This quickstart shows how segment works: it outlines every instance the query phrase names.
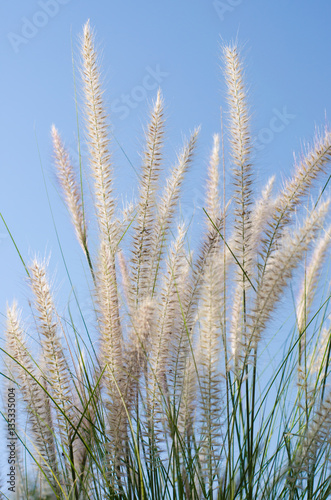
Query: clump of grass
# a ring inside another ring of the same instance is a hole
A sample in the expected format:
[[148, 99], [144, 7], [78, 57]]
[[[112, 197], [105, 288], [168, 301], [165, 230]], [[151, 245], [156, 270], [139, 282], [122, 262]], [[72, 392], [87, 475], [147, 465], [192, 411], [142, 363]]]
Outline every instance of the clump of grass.
[[[81, 39], [83, 103], [89, 166], [94, 185], [93, 197], [98, 239], [90, 238], [84, 203], [83, 188], [57, 129], [52, 127], [55, 167], [76, 235], [90, 270], [96, 329], [85, 339], [72, 314], [65, 318], [59, 314], [48, 275], [48, 263], [37, 258], [28, 267], [36, 329], [40, 342], [37, 352], [29, 346], [16, 302], [7, 309], [5, 358], [8, 378], [17, 385], [28, 419], [26, 432], [17, 428], [31, 461], [23, 469], [18, 498], [101, 499], [330, 499], [331, 394], [329, 384], [331, 343], [327, 298], [320, 307], [314, 299], [330, 242], [330, 227], [326, 224], [331, 199], [319, 197], [311, 210], [304, 210], [311, 188], [330, 168], [331, 132], [327, 128], [294, 166], [294, 173], [278, 194], [273, 192], [275, 177], [270, 179], [260, 194], [255, 192], [250, 119], [242, 60], [237, 45], [223, 46], [223, 63], [229, 110], [228, 132], [229, 158], [224, 147], [223, 133], [214, 135], [206, 176], [203, 237], [197, 252], [188, 251], [186, 223], [176, 219], [182, 184], [194, 158], [199, 129], [195, 129], [179, 153], [164, 186], [160, 185], [163, 156], [165, 120], [163, 98], [159, 89], [150, 114], [139, 180], [138, 199], [119, 216], [113, 189], [114, 171], [108, 125], [93, 32], [87, 22]], [[266, 342], [273, 346], [271, 322], [283, 297], [294, 287], [301, 273], [302, 282], [296, 303], [295, 325], [286, 337], [282, 354], [273, 356], [273, 369], [267, 366]], [[232, 170], [233, 188], [229, 206], [219, 185], [224, 168]], [[37, 480], [32, 486], [31, 476], [36, 474]]]

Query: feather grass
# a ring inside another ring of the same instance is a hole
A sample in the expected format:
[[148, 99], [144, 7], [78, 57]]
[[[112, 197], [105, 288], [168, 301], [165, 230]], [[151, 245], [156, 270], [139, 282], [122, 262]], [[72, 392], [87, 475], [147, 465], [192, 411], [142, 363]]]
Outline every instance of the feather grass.
[[[87, 215], [69, 156], [55, 126], [52, 131], [56, 170], [77, 237], [86, 255], [91, 277], [91, 292], [95, 321], [84, 322], [84, 313], [77, 302], [80, 321], [68, 303], [68, 318], [59, 316], [48, 276], [48, 263], [35, 258], [29, 267], [24, 263], [33, 298], [34, 323], [32, 338], [39, 339], [40, 349], [29, 348], [16, 303], [7, 308], [5, 357], [8, 377], [18, 385], [28, 418], [27, 440], [22, 438], [26, 454], [36, 466], [43, 484], [30, 485], [29, 467], [24, 465], [26, 497], [43, 498], [46, 494], [45, 484], [58, 499], [169, 499], [327, 500], [331, 493], [329, 466], [331, 453], [330, 430], [330, 289], [320, 285], [330, 251], [329, 200], [319, 196], [313, 209], [305, 212], [304, 203], [317, 180], [330, 166], [331, 136], [327, 127], [296, 163], [294, 173], [279, 192], [274, 194], [275, 177], [271, 177], [256, 200], [248, 99], [241, 56], [235, 43], [222, 48], [228, 107], [228, 143], [225, 147], [223, 130], [214, 136], [211, 154], [207, 164], [202, 236], [194, 252], [188, 248], [189, 228], [176, 221], [182, 186], [194, 159], [199, 129], [195, 129], [181, 150], [165, 182], [161, 183], [165, 123], [163, 98], [160, 89], [151, 110], [138, 185], [138, 200], [119, 213], [113, 190], [114, 169], [95, 37], [88, 21], [84, 27], [81, 41], [83, 100], [89, 163], [94, 182], [94, 214], [99, 235], [90, 255], [87, 240]], [[296, 287], [303, 264], [304, 276], [290, 319], [286, 319], [281, 307]], [[232, 197], [226, 202], [225, 169], [232, 170]], [[223, 186], [220, 186], [220, 157], [223, 164]], [[88, 339], [82, 334], [81, 319]]]

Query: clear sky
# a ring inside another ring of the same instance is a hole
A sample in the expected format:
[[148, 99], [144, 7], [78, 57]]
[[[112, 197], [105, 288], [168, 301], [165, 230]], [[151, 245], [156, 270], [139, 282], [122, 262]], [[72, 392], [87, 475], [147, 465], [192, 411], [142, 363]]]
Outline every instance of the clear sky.
[[[139, 153], [143, 139], [142, 130], [149, 104], [155, 96], [157, 83], [161, 86], [165, 97], [168, 121], [166, 153], [171, 160], [184, 137], [198, 124], [202, 126], [197, 157], [191, 172], [185, 196], [188, 211], [198, 204], [213, 133], [220, 131], [220, 106], [225, 106], [219, 55], [220, 40], [227, 42], [237, 38], [243, 48], [252, 114], [252, 131], [259, 147], [255, 160], [257, 185], [261, 186], [271, 173], [277, 173], [278, 182], [292, 170], [293, 151], [300, 151], [302, 141], [312, 139], [316, 125], [322, 125], [331, 113], [331, 30], [331, 1], [285, 0], [272, 1], [260, 0], [161, 0], [92, 1], [83, 0], [2, 0], [0, 6], [0, 48], [1, 150], [0, 208], [23, 256], [28, 261], [37, 251], [42, 255], [52, 252], [51, 268], [57, 268], [57, 284], [65, 281], [64, 270], [48, 205], [38, 156], [37, 137], [55, 218], [68, 265], [75, 278], [79, 278], [81, 253], [72, 231], [66, 211], [57, 191], [52, 168], [50, 130], [51, 124], [55, 122], [75, 157], [76, 122], [71, 54], [71, 38], [77, 56], [77, 37], [88, 18], [96, 30], [98, 43], [102, 51], [106, 98], [115, 136], [135, 166], [139, 168]], [[4, 313], [6, 300], [25, 297], [24, 270], [1, 222], [0, 227], [0, 312]], [[114, 163], [119, 197], [123, 194], [131, 198], [135, 184], [134, 172], [118, 146], [114, 144]]]

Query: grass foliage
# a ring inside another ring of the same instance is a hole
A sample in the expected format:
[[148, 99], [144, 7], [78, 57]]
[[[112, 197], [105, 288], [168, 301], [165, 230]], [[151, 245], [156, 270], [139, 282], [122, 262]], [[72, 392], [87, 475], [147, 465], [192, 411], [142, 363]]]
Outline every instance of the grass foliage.
[[[331, 131], [326, 127], [294, 164], [293, 174], [275, 194], [273, 176], [259, 194], [254, 185], [254, 154], [242, 61], [236, 45], [223, 45], [222, 58], [228, 105], [226, 132], [214, 135], [207, 167], [202, 239], [196, 253], [189, 250], [186, 224], [178, 215], [182, 184], [194, 158], [199, 129], [195, 129], [183, 146], [163, 186], [159, 179], [162, 174], [165, 118], [161, 90], [157, 94], [146, 129], [146, 141], [139, 173], [138, 199], [120, 212], [113, 188], [114, 171], [109, 128], [93, 32], [87, 22], [81, 40], [81, 75], [84, 123], [94, 210], [88, 213], [85, 207], [86, 179], [75, 169], [57, 128], [53, 126], [54, 165], [72, 223], [90, 274], [91, 308], [96, 314], [93, 328], [84, 323], [85, 310], [59, 314], [47, 262], [36, 257], [27, 267], [34, 323], [29, 335], [36, 341], [31, 344], [17, 303], [7, 306], [6, 342], [2, 349], [8, 384], [16, 386], [23, 424], [18, 425], [20, 470], [16, 498], [100, 499], [248, 499], [324, 500], [331, 497], [330, 468], [331, 437], [330, 334], [328, 286], [322, 300], [321, 273], [329, 253], [331, 230], [327, 223], [330, 201], [325, 194], [331, 154]], [[275, 329], [274, 314], [281, 315], [280, 301], [296, 289], [294, 322], [281, 318], [282, 330]], [[232, 174], [232, 193], [226, 193], [224, 182], [226, 169]], [[308, 199], [318, 182], [323, 189], [312, 206]], [[97, 239], [89, 226], [93, 215], [97, 229]], [[7, 498], [4, 476], [2, 497]]]

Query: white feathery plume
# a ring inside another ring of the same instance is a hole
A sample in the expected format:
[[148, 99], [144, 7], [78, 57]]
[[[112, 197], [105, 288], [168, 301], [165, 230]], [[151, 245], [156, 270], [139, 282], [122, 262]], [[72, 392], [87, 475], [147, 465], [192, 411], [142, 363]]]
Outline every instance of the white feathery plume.
[[[316, 342], [314, 342], [314, 347], [310, 353], [307, 349], [306, 354], [304, 350], [306, 347], [306, 339], [305, 334], [303, 337], [304, 347], [299, 343], [299, 360], [297, 368], [298, 374], [298, 379], [297, 383], [298, 387], [298, 407], [305, 411], [315, 407], [321, 396], [324, 390], [325, 384], [328, 374], [328, 362], [330, 354], [330, 346], [331, 336], [330, 327], [328, 328], [323, 327]], [[304, 400], [302, 403], [302, 398], [304, 395]]]
[[[74, 401], [73, 405], [75, 409], [75, 415], [73, 423], [77, 433], [73, 442], [73, 460], [75, 471], [78, 476], [82, 476], [87, 469], [90, 458], [87, 447], [91, 445], [91, 440], [93, 436], [93, 426], [96, 421], [96, 416], [94, 407], [89, 400], [89, 395], [86, 391], [85, 386], [85, 378], [86, 362], [85, 349], [81, 350], [76, 368], [77, 377], [75, 383]], [[100, 396], [100, 390], [98, 396]]]
[[195, 415], [197, 410], [196, 406], [197, 386], [198, 386], [196, 368], [192, 356], [188, 353], [185, 360], [185, 364], [182, 371], [179, 375], [176, 389], [180, 388], [180, 392], [178, 392], [178, 406], [176, 406], [176, 399], [173, 403], [177, 416], [176, 424], [179, 432], [187, 442], [192, 439], [194, 432]]
[[152, 294], [156, 285], [159, 267], [162, 259], [167, 236], [175, 211], [184, 177], [188, 169], [192, 162], [193, 156], [195, 149], [198, 135], [200, 128], [195, 129], [186, 145], [178, 156], [178, 160], [171, 173], [170, 177], [167, 179], [165, 188], [158, 204], [158, 213], [152, 238], [151, 253], [150, 276], [150, 285], [152, 288]]
[[200, 454], [210, 486], [213, 482], [213, 478], [217, 471], [220, 454], [220, 432], [223, 407], [221, 397], [221, 378], [220, 367], [221, 359], [220, 355], [221, 339], [221, 329], [223, 309], [223, 262], [220, 258], [219, 253], [215, 253], [206, 265], [204, 273], [201, 294], [198, 311], [198, 315], [200, 327], [199, 332], [199, 340], [195, 350], [195, 356], [199, 377], [201, 420], [201, 433]]
[[156, 214], [155, 197], [159, 175], [162, 156], [161, 152], [163, 144], [164, 127], [163, 108], [163, 98], [159, 89], [157, 96], [151, 115], [151, 118], [146, 135], [146, 147], [143, 158], [142, 172], [139, 186], [140, 190], [139, 195], [139, 203], [137, 209], [137, 214], [135, 221], [133, 245], [132, 268], [133, 283], [136, 305], [149, 294], [150, 251], [152, 243], [153, 233], [155, 230], [155, 220]]
[[150, 362], [151, 368], [151, 405], [153, 413], [162, 407], [163, 399], [167, 400], [168, 395], [167, 378], [167, 374], [169, 366], [169, 359], [174, 336], [179, 327], [181, 315], [181, 291], [183, 274], [186, 270], [186, 256], [183, 250], [184, 241], [186, 229], [183, 225], [178, 227], [178, 232], [176, 240], [174, 242], [167, 260], [161, 295], [161, 303], [159, 304], [158, 319], [155, 333], [151, 339], [151, 358]]
[[295, 208], [304, 197], [318, 175], [324, 172], [331, 158], [331, 132], [325, 129], [324, 136], [317, 134], [313, 145], [309, 147], [307, 152], [295, 166], [295, 171], [293, 177], [288, 181], [280, 194], [275, 201], [273, 216], [270, 221], [263, 247], [261, 254], [264, 262], [264, 267], [261, 278], [262, 279], [268, 260], [276, 248], [276, 244], [294, 212]]
[[216, 224], [212, 224], [211, 228], [207, 222], [210, 229], [207, 232], [196, 260], [193, 266], [192, 278], [188, 296], [184, 311], [184, 316], [188, 318], [193, 314], [198, 301], [205, 268], [212, 256], [220, 250], [221, 233], [224, 220], [224, 214], [221, 215]]
[[103, 100], [103, 93], [97, 55], [94, 45], [94, 36], [89, 21], [84, 25], [81, 50], [82, 56], [82, 74], [88, 147], [89, 151], [89, 160], [94, 179], [94, 187], [97, 218], [102, 239], [106, 240], [112, 250], [116, 239], [116, 226], [113, 221], [114, 215], [114, 201], [112, 193], [112, 179], [113, 175], [110, 158], [107, 116]]
[[128, 202], [123, 208], [119, 217], [114, 218], [114, 224], [116, 227], [117, 240], [114, 243], [113, 247], [116, 251], [119, 246], [119, 244], [131, 226], [134, 220], [137, 207], [132, 202]]
[[104, 399], [106, 422], [107, 441], [105, 445], [106, 455], [105, 472], [107, 479], [114, 489], [119, 489], [121, 482], [121, 465], [125, 451], [125, 446], [127, 438], [127, 418], [122, 399], [125, 387], [125, 369], [124, 362], [122, 329], [119, 310], [119, 303], [114, 248], [109, 246], [107, 239], [101, 239], [98, 256], [98, 264], [95, 276], [96, 290], [96, 296], [100, 341], [100, 358], [101, 368], [104, 372], [100, 384], [101, 394], [105, 394]]
[[126, 302], [128, 306], [128, 310], [130, 317], [132, 314], [134, 309], [133, 294], [132, 284], [131, 279], [127, 265], [127, 263], [123, 251], [120, 250], [118, 253], [118, 257], [119, 269]]
[[272, 196], [272, 192], [275, 180], [275, 176], [273, 176], [268, 179], [267, 183], [262, 191], [261, 196], [256, 202], [251, 213], [251, 229], [250, 256], [249, 260], [252, 266], [252, 271], [256, 262], [262, 240], [263, 232], [267, 228], [267, 224], [274, 212], [275, 200]]
[[109, 248], [106, 242], [101, 242], [99, 253], [99, 263], [96, 281], [97, 285], [96, 289], [99, 314], [100, 342], [100, 351], [103, 366], [107, 365], [111, 373], [118, 374], [121, 370], [123, 366], [122, 353], [122, 332], [121, 328], [118, 304], [118, 294], [116, 278], [115, 257]]
[[134, 312], [132, 319], [132, 323], [126, 348], [124, 353], [125, 359], [125, 363], [126, 377], [124, 395], [125, 393], [125, 401], [128, 408], [133, 411], [138, 395], [140, 384], [140, 378], [141, 374], [147, 375], [147, 366], [152, 335], [155, 330], [155, 313], [156, 303], [151, 299], [147, 298], [142, 301]]
[[302, 227], [290, 234], [284, 235], [282, 239], [279, 243], [279, 247], [269, 259], [268, 264], [264, 273], [263, 280], [258, 288], [252, 313], [249, 337], [246, 341], [246, 356], [251, 349], [256, 347], [260, 338], [261, 333], [264, 329], [282, 293], [289, 281], [295, 268], [323, 222], [330, 204], [330, 200], [327, 200], [314, 209], [312, 213], [307, 216]]
[[224, 71], [227, 88], [227, 98], [229, 109], [229, 126], [231, 153], [233, 166], [234, 200], [235, 201], [234, 216], [233, 252], [236, 258], [236, 275], [237, 287], [234, 295], [232, 316], [231, 337], [235, 337], [235, 343], [231, 343], [235, 361], [237, 356], [235, 347], [237, 338], [245, 338], [247, 331], [247, 294], [251, 287], [249, 276], [251, 272], [251, 232], [252, 176], [251, 154], [252, 144], [249, 127], [249, 115], [247, 101], [247, 93], [244, 83], [243, 69], [238, 49], [235, 45], [223, 47]]
[[137, 207], [131, 202], [125, 205], [121, 212], [121, 216], [119, 220], [117, 220], [117, 223], [121, 229], [119, 233], [120, 238], [122, 238], [125, 233], [128, 229], [132, 223], [134, 219], [134, 214], [136, 210]]
[[57, 171], [57, 176], [64, 194], [66, 203], [74, 226], [77, 238], [85, 254], [88, 247], [87, 246], [86, 222], [85, 224], [81, 195], [80, 190], [76, 178], [75, 172], [71, 163], [68, 152], [65, 147], [58, 132], [54, 124], [51, 130], [55, 160]]
[[[149, 298], [144, 298], [138, 305], [133, 314], [132, 321], [132, 326], [129, 335], [128, 345], [125, 351], [126, 371], [125, 385], [123, 395], [126, 407], [133, 419], [142, 418], [140, 414], [144, 411], [146, 422], [146, 426], [142, 431], [147, 438], [150, 444], [147, 451], [146, 460], [153, 466], [157, 443], [154, 438], [153, 423], [151, 420], [151, 398], [149, 388], [148, 363], [150, 355], [152, 334], [155, 330], [156, 320], [155, 310], [156, 306], [155, 302]], [[142, 393], [143, 395], [143, 410], [139, 407], [139, 400]]]
[[219, 171], [219, 164], [220, 160], [219, 156], [220, 144], [220, 138], [219, 134], [214, 134], [213, 139], [213, 147], [209, 162], [208, 171], [207, 187], [206, 200], [206, 211], [212, 221], [208, 219], [207, 223], [210, 231], [214, 228], [212, 222], [216, 225], [221, 213], [221, 209], [219, 187], [219, 180], [220, 176]]
[[[216, 463], [219, 457], [219, 438], [220, 420], [222, 409], [220, 394], [220, 384], [221, 380], [220, 369], [221, 328], [223, 309], [224, 261], [221, 257], [220, 247], [214, 246], [205, 264], [201, 285], [201, 296], [197, 314], [200, 326], [198, 343], [195, 348], [195, 357], [197, 365], [199, 381], [201, 414], [201, 428], [202, 438], [200, 455], [206, 469], [210, 487], [213, 481], [211, 474], [215, 473]], [[207, 228], [209, 233], [215, 231], [215, 224], [218, 228], [221, 220], [221, 211], [219, 191], [219, 157], [220, 137], [216, 134], [214, 138], [214, 143], [209, 165], [206, 198], [207, 212], [211, 220], [207, 219]]]
[[29, 268], [30, 272], [30, 285], [35, 297], [34, 306], [37, 314], [38, 326], [41, 337], [42, 356], [45, 363], [45, 378], [49, 384], [49, 390], [54, 400], [59, 407], [55, 406], [54, 410], [56, 414], [62, 445], [68, 450], [72, 428], [63, 414], [64, 413], [71, 421], [73, 416], [72, 398], [72, 387], [70, 373], [59, 335], [59, 323], [46, 273], [47, 262], [42, 262], [35, 258]]
[[231, 314], [232, 312], [231, 319], [229, 335], [229, 340], [231, 352], [231, 359], [233, 363], [233, 367], [236, 373], [239, 373], [241, 368], [239, 365], [239, 362], [241, 358], [241, 351], [244, 343], [243, 336], [244, 338], [242, 315], [242, 289], [240, 285], [237, 285], [234, 294], [234, 296], [232, 301]]
[[[257, 263], [257, 256], [262, 236], [268, 220], [273, 211], [273, 202], [271, 194], [275, 178], [273, 175], [268, 181], [262, 192], [261, 197], [256, 203], [251, 212], [251, 219], [250, 238], [249, 255], [246, 269], [251, 280], [254, 279], [254, 270]], [[232, 304], [232, 312], [229, 336], [233, 362], [236, 371], [240, 370], [239, 366], [240, 352], [242, 344], [242, 337], [245, 335], [244, 330], [243, 305], [243, 297], [242, 284], [240, 280], [235, 289]], [[247, 308], [248, 300], [247, 294], [245, 298]]]
[[329, 392], [328, 394], [315, 412], [313, 417], [307, 425], [304, 435], [302, 436], [300, 445], [296, 455], [294, 463], [292, 467], [296, 477], [300, 476], [300, 473], [304, 472], [307, 474], [314, 466], [316, 462], [318, 453], [327, 445], [331, 445], [331, 440], [330, 436], [331, 430], [331, 393]]
[[[201, 287], [205, 269], [209, 262], [220, 249], [220, 234], [225, 215], [221, 214], [220, 218], [218, 219], [217, 224], [213, 224], [205, 236], [203, 244], [199, 252], [196, 262], [192, 266], [193, 270], [185, 287], [185, 293], [183, 293], [182, 306], [182, 325], [179, 331], [177, 339], [179, 345], [177, 350], [175, 347], [175, 373], [178, 369], [178, 377], [176, 374], [179, 388], [182, 384], [179, 373], [184, 374], [187, 355], [189, 349], [196, 320], [196, 311], [201, 291]], [[177, 369], [177, 365], [181, 367]], [[176, 393], [176, 388], [173, 389]], [[223, 269], [221, 273], [225, 271]]]
[[[311, 352], [307, 355], [307, 359], [304, 363], [303, 353], [300, 351], [301, 359], [298, 365], [298, 386], [305, 395], [305, 406], [310, 408], [314, 407], [324, 389], [325, 383], [328, 376], [328, 364], [331, 350], [331, 331], [330, 326], [322, 328]], [[298, 405], [302, 407], [300, 399]]]
[[26, 404], [33, 434], [33, 442], [42, 458], [41, 462], [41, 466], [46, 476], [54, 488], [58, 491], [58, 486], [54, 478], [53, 474], [57, 475], [59, 471], [56, 456], [56, 452], [54, 431], [48, 397], [45, 397], [45, 392], [36, 381], [38, 377], [36, 367], [27, 348], [25, 337], [21, 323], [21, 313], [18, 309], [15, 301], [11, 307], [7, 306], [6, 339], [7, 337], [8, 352], [14, 357], [18, 364], [15, 363], [14, 371], [17, 375], [20, 386], [20, 390]]
[[299, 332], [302, 332], [306, 326], [308, 317], [315, 293], [318, 282], [318, 277], [329, 247], [331, 243], [331, 227], [328, 227], [323, 233], [317, 242], [313, 251], [310, 262], [305, 272], [305, 274], [297, 302], [297, 319]]
[[326, 328], [324, 327], [321, 332], [316, 352], [315, 351], [312, 357], [310, 365], [310, 375], [318, 374], [319, 375], [324, 369], [326, 362], [327, 355], [330, 348], [331, 338], [331, 327]]
[[109, 432], [112, 440], [109, 451], [117, 464], [119, 458], [118, 455], [123, 449], [122, 442], [125, 437], [125, 412], [119, 391], [123, 392], [125, 374], [124, 373], [123, 344], [122, 331], [119, 312], [118, 295], [116, 276], [115, 257], [107, 242], [103, 239], [99, 251], [99, 261], [98, 270], [96, 274], [96, 289], [98, 309], [98, 314], [100, 334], [100, 357], [102, 369], [106, 367], [101, 385], [105, 388], [108, 397], [106, 406], [108, 411], [107, 417], [109, 422]]
[[227, 88], [227, 99], [229, 107], [229, 123], [231, 154], [233, 165], [233, 179], [235, 190], [234, 196], [235, 204], [235, 219], [234, 223], [236, 248], [233, 250], [243, 269], [238, 268], [238, 275], [241, 279], [244, 291], [247, 285], [245, 275], [242, 270], [246, 271], [247, 263], [247, 253], [249, 249], [251, 224], [250, 217], [250, 208], [252, 201], [252, 193], [251, 188], [252, 180], [251, 157], [252, 144], [249, 127], [249, 115], [247, 103], [247, 94], [244, 83], [243, 69], [238, 49], [235, 45], [223, 47], [224, 71]]
[[196, 375], [193, 363], [191, 350], [193, 343], [193, 332], [196, 319], [194, 316], [195, 307], [192, 307], [192, 295], [190, 269], [190, 259], [186, 257], [177, 285], [178, 300], [180, 301], [180, 308], [171, 342], [167, 373], [167, 389], [169, 392], [170, 404], [178, 413], [178, 424], [183, 423], [183, 430], [187, 430], [185, 422], [189, 425], [193, 412], [196, 393]]

